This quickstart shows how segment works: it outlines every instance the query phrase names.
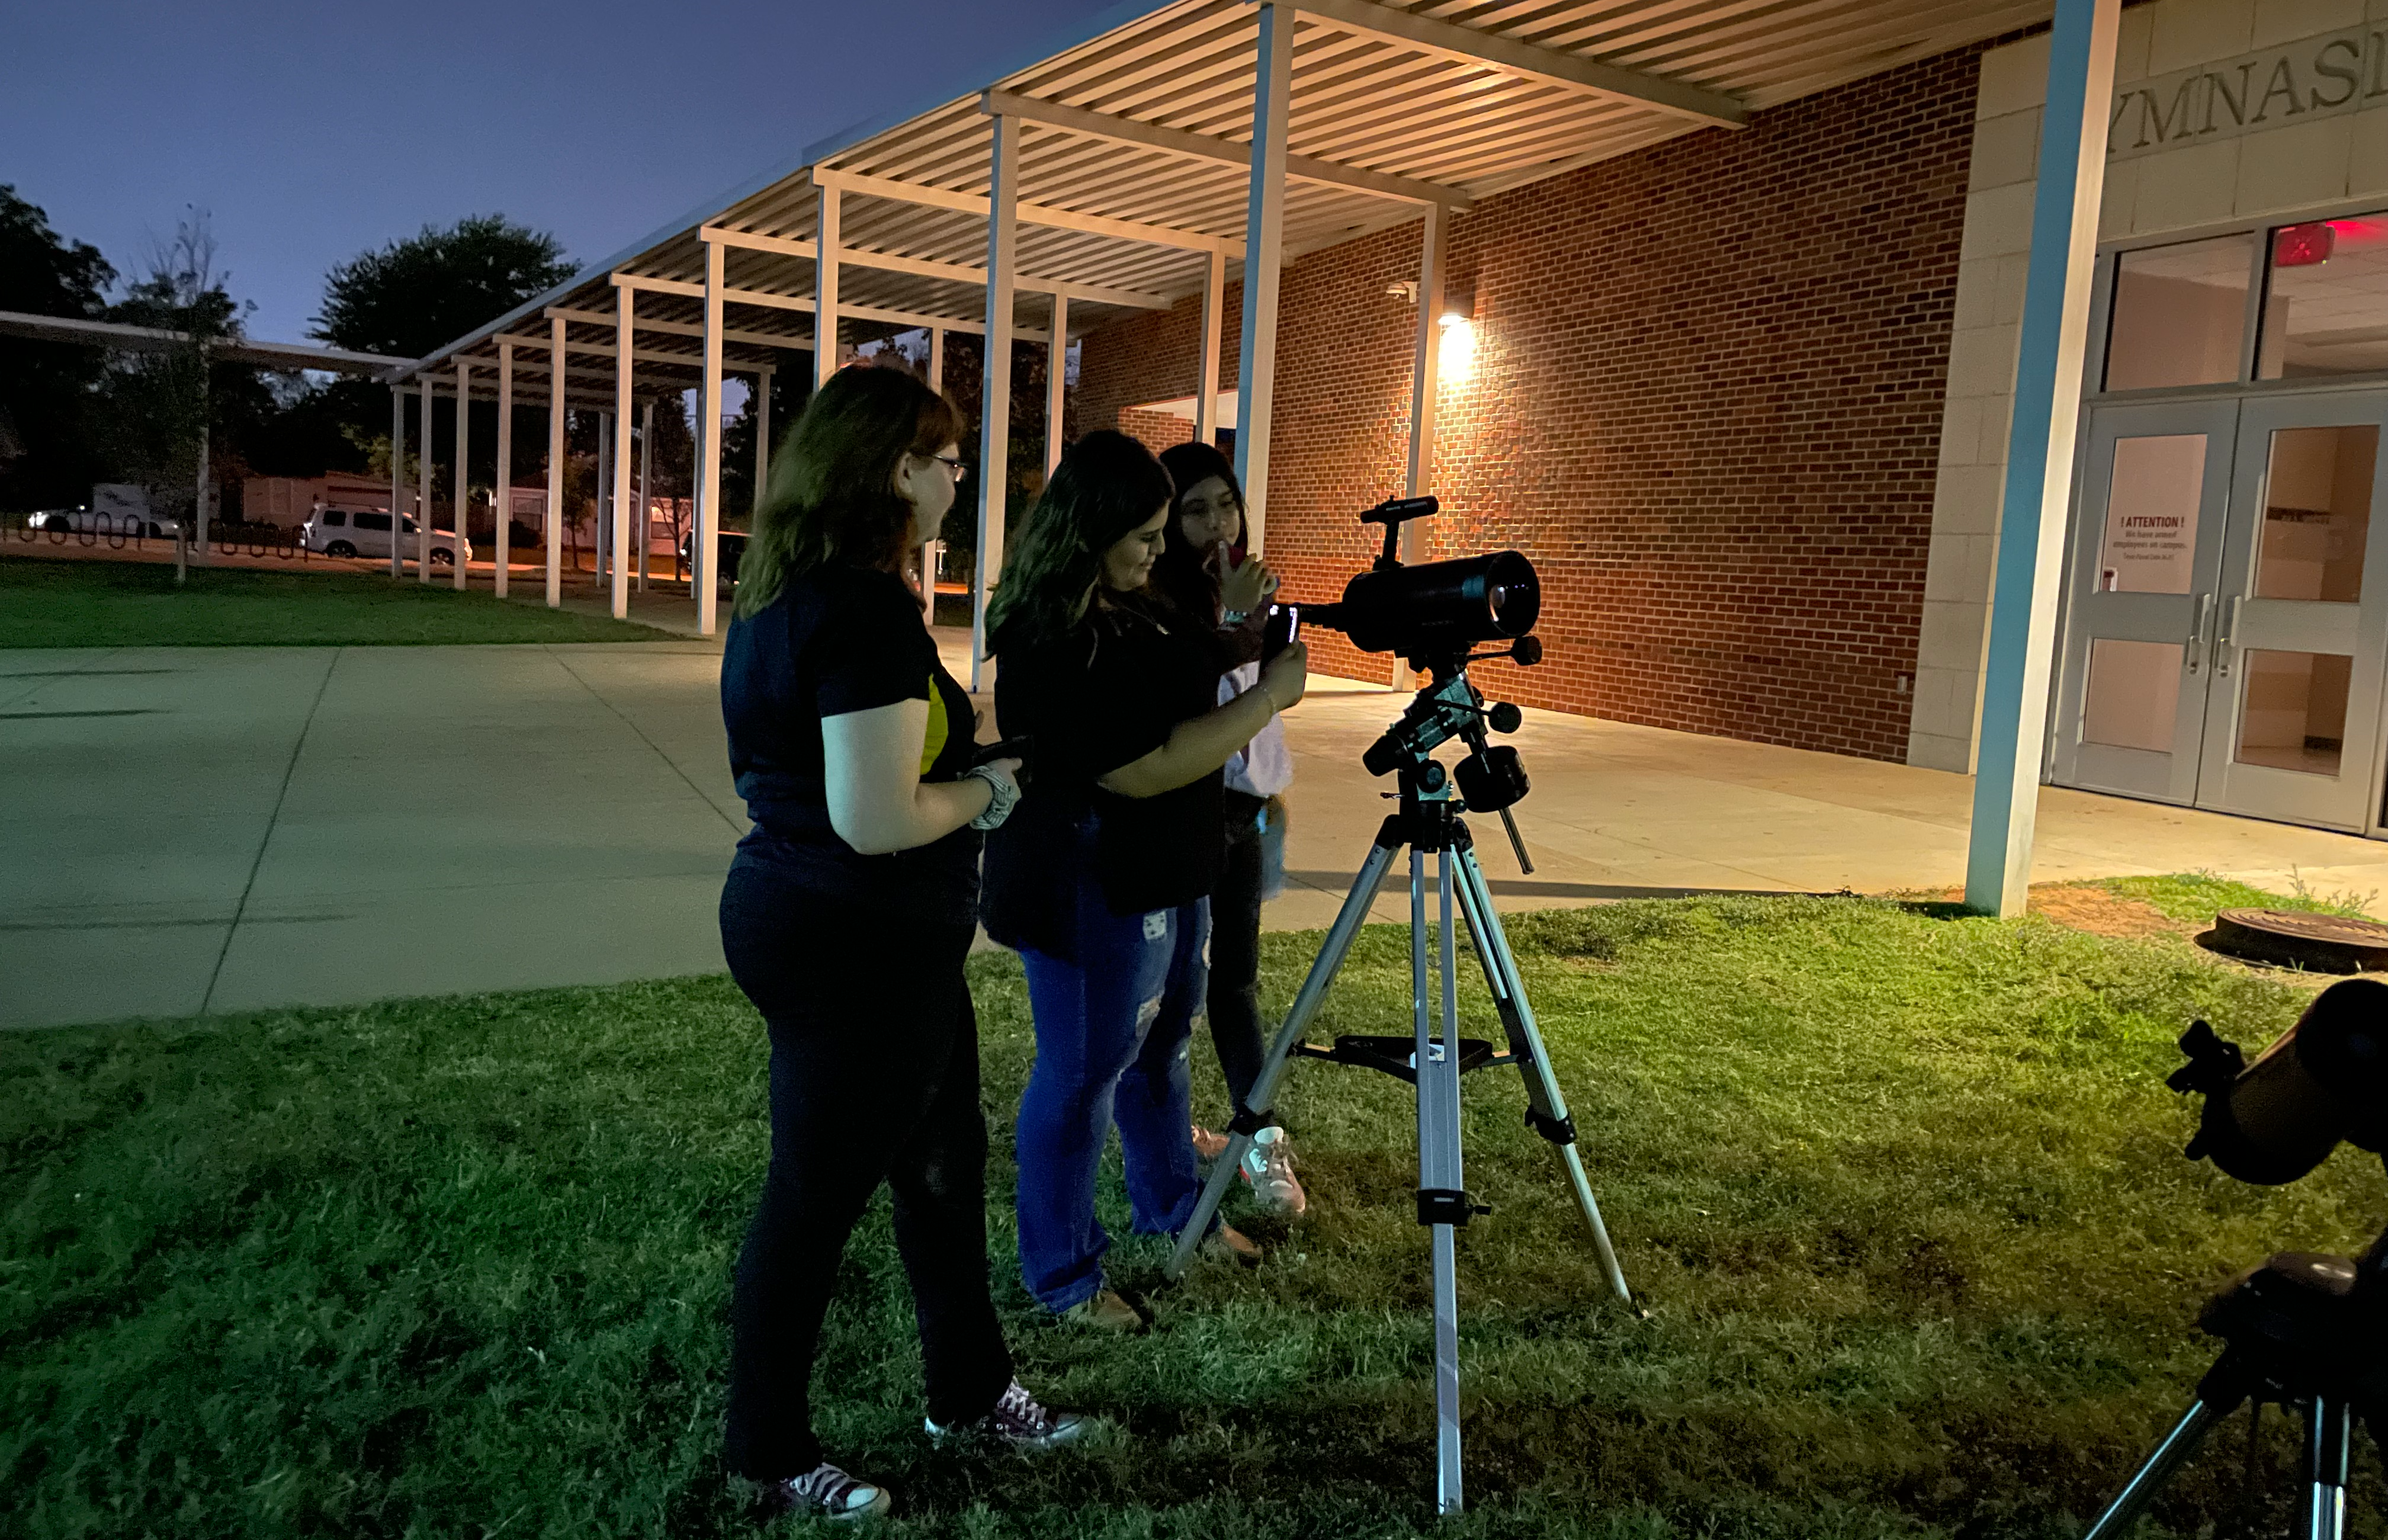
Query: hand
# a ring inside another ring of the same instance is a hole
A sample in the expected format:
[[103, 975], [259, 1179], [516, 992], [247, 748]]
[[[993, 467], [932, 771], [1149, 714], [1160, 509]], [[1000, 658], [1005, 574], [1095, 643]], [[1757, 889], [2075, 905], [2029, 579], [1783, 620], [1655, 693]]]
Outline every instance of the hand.
[[1015, 790], [1020, 788], [1020, 772], [1024, 762], [1020, 757], [1001, 757], [987, 762], [987, 768], [998, 772], [1005, 781], [1011, 783]]
[[1306, 693], [1307, 645], [1296, 641], [1277, 654], [1263, 669], [1258, 684], [1277, 710], [1283, 711], [1299, 703]]
[[1266, 597], [1276, 590], [1277, 580], [1257, 555], [1250, 556], [1239, 566], [1234, 564], [1222, 548], [1220, 573], [1221, 604], [1224, 609], [1248, 615], [1260, 608]]

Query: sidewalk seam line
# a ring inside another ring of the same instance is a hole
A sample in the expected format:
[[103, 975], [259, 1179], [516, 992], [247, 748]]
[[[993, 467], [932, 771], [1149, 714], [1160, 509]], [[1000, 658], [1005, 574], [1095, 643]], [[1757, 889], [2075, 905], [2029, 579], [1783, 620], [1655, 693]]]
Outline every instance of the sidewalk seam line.
[[347, 648], [335, 648], [294, 745], [239, 900], [229, 925], [197, 1015], [207, 1015], [253, 889], [299, 758], [327, 687]]
[[703, 805], [743, 838], [746, 831], [719, 808], [703, 789], [695, 783], [686, 771], [629, 717], [599, 692], [563, 657], [554, 654], [554, 644], [546, 644], [556, 664], [585, 689], [598, 703], [614, 715], [683, 782]]

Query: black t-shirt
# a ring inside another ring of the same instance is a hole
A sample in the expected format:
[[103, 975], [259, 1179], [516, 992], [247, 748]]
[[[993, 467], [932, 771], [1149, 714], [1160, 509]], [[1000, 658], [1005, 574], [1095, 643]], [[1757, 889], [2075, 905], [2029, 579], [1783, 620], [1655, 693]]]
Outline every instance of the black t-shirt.
[[1200, 625], [1183, 622], [1164, 607], [1102, 605], [1065, 640], [1001, 652], [995, 695], [1000, 734], [1034, 738], [1027, 789], [1018, 808], [988, 840], [984, 915], [990, 935], [1004, 944], [1070, 957], [1080, 844], [1091, 821], [1094, 866], [1109, 909], [1124, 916], [1179, 906], [1207, 895], [1216, 884], [1224, 854], [1220, 770], [1152, 798], [1126, 798], [1100, 789], [1097, 780], [1162, 745], [1178, 724], [1213, 710], [1223, 667], [1216, 643]]
[[967, 826], [928, 846], [889, 854], [858, 854], [837, 834], [829, 820], [821, 719], [920, 698], [931, 705], [921, 778], [927, 783], [958, 779], [974, 753], [974, 719], [968, 695], [942, 667], [911, 590], [896, 574], [837, 564], [793, 579], [780, 597], [754, 616], [734, 620], [725, 642], [720, 689], [732, 771], [756, 827], [739, 846], [741, 861], [763, 861], [794, 872], [809, 884], [863, 905], [969, 922], [975, 908], [980, 834]]

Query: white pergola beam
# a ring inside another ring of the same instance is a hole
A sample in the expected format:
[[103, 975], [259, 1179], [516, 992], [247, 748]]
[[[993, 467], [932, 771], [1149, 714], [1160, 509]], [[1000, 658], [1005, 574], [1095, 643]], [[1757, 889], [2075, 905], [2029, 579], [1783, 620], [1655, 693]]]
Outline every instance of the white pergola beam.
[[833, 186], [820, 185], [816, 188], [818, 241], [815, 269], [815, 333], [813, 388], [819, 390], [836, 370], [839, 336], [839, 259], [841, 212], [840, 191]]
[[1011, 281], [1016, 263], [1018, 236], [1017, 202], [1020, 126], [1016, 119], [994, 118], [990, 159], [990, 198], [979, 200], [985, 218], [988, 246], [983, 380], [978, 515], [972, 601], [972, 637], [970, 688], [975, 693], [987, 686], [984, 668], [988, 657], [986, 624], [990, 588], [999, 578], [1005, 545], [1011, 373], [1011, 337], [1009, 326], [1015, 300]]
[[394, 579], [402, 576], [402, 562], [400, 539], [402, 528], [403, 465], [406, 439], [405, 388], [393, 385], [392, 389], [393, 411], [390, 462], [391, 476], [389, 510], [392, 519], [390, 537], [389, 575]]
[[496, 462], [493, 493], [494, 519], [494, 593], [501, 598], [508, 594], [513, 470], [514, 345], [510, 338], [500, 344]]
[[545, 603], [550, 609], [561, 606], [560, 551], [563, 544], [565, 450], [565, 418], [568, 390], [565, 320], [559, 316], [550, 316], [551, 378], [547, 471], [547, 506], [544, 523], [545, 560]]
[[699, 292], [704, 301], [704, 342], [699, 390], [697, 502], [692, 543], [693, 555], [692, 579], [700, 636], [714, 635], [718, 617], [718, 507], [720, 492], [722, 382], [722, 337], [726, 283], [724, 277], [726, 248], [717, 243], [705, 247], [706, 278]]
[[[981, 94], [981, 111], [988, 115], [1004, 114], [1081, 135], [1162, 151], [1189, 159], [1239, 167], [1249, 164], [1249, 145], [1040, 100], [1007, 92], [990, 91]], [[1471, 205], [1467, 193], [1421, 180], [1376, 172], [1306, 156], [1286, 156], [1288, 177], [1410, 203], [1446, 205], [1463, 210]]]
[[452, 489], [455, 544], [451, 551], [452, 587], [460, 592], [466, 588], [467, 564], [464, 559], [469, 500], [469, 425], [471, 361], [461, 357], [456, 362], [454, 476]]
[[2025, 913], [2032, 864], [2042, 751], [2046, 742], [2057, 611], [2089, 323], [2121, 0], [2058, 0], [2052, 27], [1997, 554], [1967, 865], [1965, 904], [1976, 911], [2014, 918]]
[[[983, 286], [987, 278], [984, 267], [909, 257], [840, 244], [837, 248], [839, 264]], [[1169, 297], [1136, 290], [1022, 275], [1013, 280], [1017, 289], [1051, 294], [1060, 293], [1071, 299], [1147, 309], [1168, 309], [1174, 302]], [[705, 241], [810, 261], [819, 261], [815, 242], [771, 237], [705, 227], [698, 233]]]
[[1269, 448], [1285, 209], [1284, 163], [1289, 125], [1295, 20], [1291, 8], [1273, 1], [1260, 6], [1246, 231], [1249, 254], [1245, 261], [1235, 463], [1246, 504], [1245, 541], [1254, 554], [1264, 550]]
[[[809, 350], [813, 345], [810, 337], [750, 331], [726, 327], [721, 335], [726, 343], [778, 349]], [[700, 323], [674, 322], [642, 316], [636, 321], [639, 331], [702, 338], [705, 332]], [[553, 306], [546, 313], [576, 323], [613, 326], [615, 318], [603, 312]]]
[[616, 288], [617, 307], [617, 337], [624, 346], [617, 350], [611, 479], [610, 606], [615, 619], [628, 619], [629, 596], [629, 542], [631, 531], [630, 504], [635, 495], [632, 486], [631, 435], [635, 401], [633, 367], [637, 350], [629, 345], [635, 335], [635, 291], [626, 286]]
[[[978, 335], [984, 331], [981, 323], [953, 317], [845, 303], [838, 308], [842, 316], [924, 329], [941, 328]], [[816, 304], [810, 297], [789, 296], [738, 289], [726, 289], [723, 296], [726, 302], [812, 312]], [[705, 286], [673, 280], [616, 274], [613, 281], [619, 286], [700, 299], [705, 298]], [[1048, 337], [1043, 331], [1014, 325], [1012, 335], [1015, 339], [1044, 341]], [[810, 340], [794, 339], [781, 345], [808, 349], [814, 345]]]
[[1609, 64], [1365, 0], [1300, 0], [1299, 10], [1334, 28], [1384, 39], [1435, 57], [1490, 67], [1505, 73], [1664, 113], [1708, 126], [1739, 128], [1747, 123], [1748, 109], [1739, 98], [1664, 77]]
[[[1167, 226], [1153, 225], [1015, 201], [1017, 222], [1186, 249], [1207, 251], [1218, 249], [1234, 258], [1242, 256], [1242, 241]], [[988, 214], [989, 201], [985, 197], [893, 179], [816, 167], [811, 173], [816, 185], [834, 185], [845, 191], [942, 209], [983, 218]]]
[[1200, 311], [1201, 333], [1198, 349], [1198, 383], [1195, 406], [1196, 439], [1203, 445], [1216, 446], [1218, 375], [1222, 360], [1225, 301], [1226, 282], [1226, 260], [1224, 254], [1213, 251], [1208, 258]]

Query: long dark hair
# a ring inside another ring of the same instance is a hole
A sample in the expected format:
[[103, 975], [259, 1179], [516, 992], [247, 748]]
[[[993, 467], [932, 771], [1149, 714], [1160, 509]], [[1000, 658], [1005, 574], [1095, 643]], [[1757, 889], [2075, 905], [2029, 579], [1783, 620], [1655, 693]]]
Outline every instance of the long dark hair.
[[909, 542], [912, 508], [894, 489], [893, 478], [905, 454], [927, 456], [961, 440], [967, 426], [953, 403], [905, 369], [851, 365], [837, 372], [816, 391], [780, 445], [740, 567], [735, 615], [751, 616], [776, 601], [791, 579], [836, 561], [900, 573]]
[[1175, 608], [1210, 625], [1217, 617], [1219, 577], [1208, 565], [1210, 553], [1188, 542], [1182, 533], [1176, 499], [1209, 478], [1223, 479], [1232, 497], [1238, 514], [1238, 532], [1230, 548], [1239, 556], [1244, 547], [1245, 498], [1230, 459], [1215, 446], [1189, 440], [1162, 449], [1158, 459], [1172, 479], [1175, 490], [1165, 530], [1165, 545], [1156, 561], [1150, 584]]
[[1168, 474], [1143, 443], [1122, 432], [1100, 430], [1086, 435], [1067, 449], [1005, 560], [999, 588], [989, 607], [988, 628], [992, 651], [1028, 646], [1067, 636], [1086, 617], [1100, 580], [1103, 554], [1172, 503], [1175, 490]]

